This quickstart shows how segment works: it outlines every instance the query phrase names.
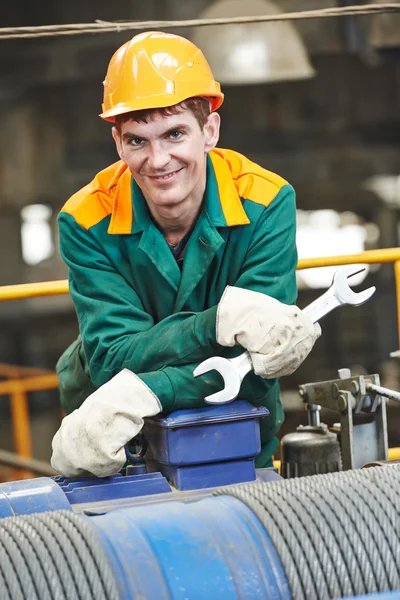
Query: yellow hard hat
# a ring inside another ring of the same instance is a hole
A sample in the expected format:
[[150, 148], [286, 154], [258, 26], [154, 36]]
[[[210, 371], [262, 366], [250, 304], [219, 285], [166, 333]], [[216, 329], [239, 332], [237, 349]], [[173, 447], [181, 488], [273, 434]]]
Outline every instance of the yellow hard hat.
[[180, 36], [158, 32], [146, 32], [135, 36], [116, 51], [109, 64], [104, 84], [104, 100], [100, 117], [114, 123], [116, 115], [138, 110], [167, 107], [181, 102], [191, 97], [200, 96], [209, 98], [212, 112], [220, 107], [224, 97], [201, 50], [188, 40]]

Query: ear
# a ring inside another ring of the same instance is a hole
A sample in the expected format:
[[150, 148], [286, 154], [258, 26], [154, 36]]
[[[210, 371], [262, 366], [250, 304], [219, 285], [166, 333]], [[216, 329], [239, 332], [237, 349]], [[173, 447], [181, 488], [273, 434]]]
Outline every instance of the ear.
[[112, 136], [115, 142], [116, 146], [117, 152], [121, 160], [124, 160], [123, 156], [122, 143], [120, 135], [116, 126], [112, 126]]
[[203, 130], [204, 135], [205, 139], [205, 152], [209, 152], [214, 149], [217, 144], [219, 139], [220, 123], [220, 117], [218, 113], [212, 112], [208, 117]]

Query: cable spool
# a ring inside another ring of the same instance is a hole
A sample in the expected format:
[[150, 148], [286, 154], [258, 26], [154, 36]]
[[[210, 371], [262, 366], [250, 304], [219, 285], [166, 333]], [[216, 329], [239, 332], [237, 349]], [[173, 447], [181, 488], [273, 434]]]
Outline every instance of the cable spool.
[[246, 504], [260, 520], [273, 543], [282, 563], [289, 585], [293, 600], [323, 600], [400, 589], [400, 530], [399, 525], [400, 503], [400, 466], [393, 465], [292, 479], [280, 482], [253, 484], [223, 488], [214, 493], [234, 496]]

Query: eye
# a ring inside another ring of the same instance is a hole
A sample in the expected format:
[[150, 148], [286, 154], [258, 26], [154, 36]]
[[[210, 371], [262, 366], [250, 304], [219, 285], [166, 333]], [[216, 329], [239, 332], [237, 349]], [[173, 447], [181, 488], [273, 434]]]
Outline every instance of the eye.
[[144, 141], [140, 138], [136, 137], [135, 138], [131, 138], [129, 141], [129, 145], [136, 146], [140, 146], [143, 142]]
[[182, 132], [178, 130], [171, 132], [169, 137], [173, 140], [181, 139], [179, 138], [182, 136]]

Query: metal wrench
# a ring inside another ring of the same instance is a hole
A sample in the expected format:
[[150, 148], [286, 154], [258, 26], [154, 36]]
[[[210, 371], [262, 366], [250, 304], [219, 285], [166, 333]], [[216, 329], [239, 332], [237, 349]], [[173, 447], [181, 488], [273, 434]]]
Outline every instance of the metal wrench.
[[[374, 286], [360, 292], [355, 292], [349, 287], [348, 278], [364, 271], [367, 268], [357, 265], [346, 265], [338, 269], [335, 273], [331, 287], [320, 297], [305, 308], [303, 312], [309, 316], [313, 323], [317, 323], [321, 318], [337, 307], [346, 304], [358, 306], [364, 303], [372, 296], [376, 289]], [[248, 372], [252, 371], [252, 364], [250, 354], [246, 351], [234, 359], [227, 359], [219, 356], [208, 358], [197, 366], [193, 373], [194, 377], [202, 375], [212, 370], [217, 370], [224, 379], [224, 389], [205, 398], [206, 403], [215, 404], [229, 402], [235, 399], [239, 393], [242, 380]]]

